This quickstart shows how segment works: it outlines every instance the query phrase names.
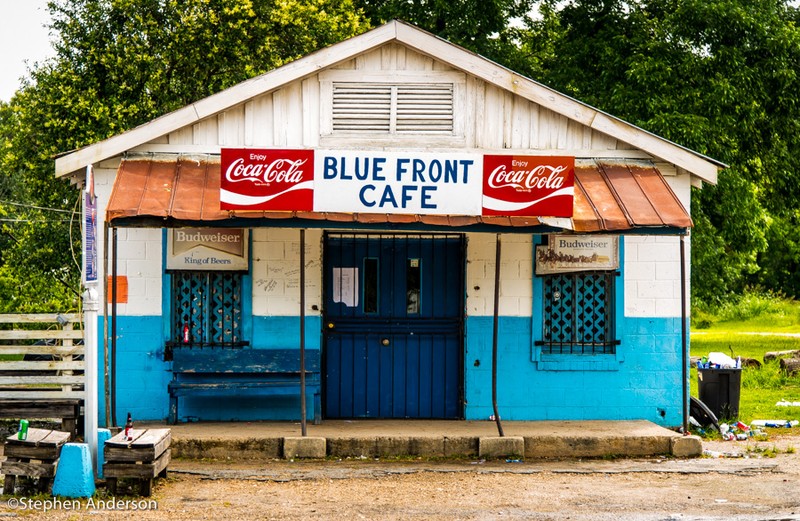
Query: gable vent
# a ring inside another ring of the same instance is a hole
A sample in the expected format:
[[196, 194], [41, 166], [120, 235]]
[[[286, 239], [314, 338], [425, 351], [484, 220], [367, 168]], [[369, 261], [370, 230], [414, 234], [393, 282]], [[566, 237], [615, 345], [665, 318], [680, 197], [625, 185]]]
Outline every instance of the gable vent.
[[408, 84], [396, 85], [368, 83], [333, 82], [332, 130], [336, 132], [402, 134], [420, 133], [431, 134], [453, 134], [453, 83], [435, 84]]

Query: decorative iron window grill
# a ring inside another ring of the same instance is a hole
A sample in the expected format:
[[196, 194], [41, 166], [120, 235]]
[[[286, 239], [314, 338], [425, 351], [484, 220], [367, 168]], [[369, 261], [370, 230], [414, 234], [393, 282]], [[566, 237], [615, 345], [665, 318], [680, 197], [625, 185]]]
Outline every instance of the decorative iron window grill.
[[536, 345], [541, 345], [543, 354], [613, 354], [618, 343], [614, 338], [613, 316], [614, 298], [614, 278], [617, 272], [609, 271], [593, 271], [547, 275], [543, 276], [544, 298], [544, 339]]
[[187, 346], [200, 347], [207, 346], [240, 347], [248, 344], [241, 338], [242, 322], [242, 274], [237, 272], [215, 271], [177, 271], [172, 273], [172, 303], [173, 307], [172, 338], [171, 345], [176, 346]]

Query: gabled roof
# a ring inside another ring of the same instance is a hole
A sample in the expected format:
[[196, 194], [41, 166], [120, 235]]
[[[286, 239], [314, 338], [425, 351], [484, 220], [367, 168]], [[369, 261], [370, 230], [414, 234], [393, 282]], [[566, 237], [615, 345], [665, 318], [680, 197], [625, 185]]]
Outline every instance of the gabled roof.
[[315, 52], [264, 74], [250, 79], [123, 133], [70, 153], [56, 159], [56, 177], [62, 177], [151, 141], [164, 135], [197, 122], [264, 94], [386, 44], [396, 42], [538, 104], [594, 130], [601, 132], [675, 165], [709, 183], [715, 183], [718, 171], [724, 164], [653, 134], [574, 99], [416, 27], [399, 21], [393, 21], [368, 32]]

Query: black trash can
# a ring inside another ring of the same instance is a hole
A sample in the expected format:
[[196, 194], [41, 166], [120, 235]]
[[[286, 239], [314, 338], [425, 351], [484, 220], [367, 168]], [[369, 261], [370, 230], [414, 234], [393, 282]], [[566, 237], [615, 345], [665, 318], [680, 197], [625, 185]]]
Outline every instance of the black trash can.
[[737, 419], [739, 412], [741, 381], [741, 369], [737, 368], [718, 369], [714, 368], [698, 368], [698, 390], [699, 400], [705, 404], [719, 419]]

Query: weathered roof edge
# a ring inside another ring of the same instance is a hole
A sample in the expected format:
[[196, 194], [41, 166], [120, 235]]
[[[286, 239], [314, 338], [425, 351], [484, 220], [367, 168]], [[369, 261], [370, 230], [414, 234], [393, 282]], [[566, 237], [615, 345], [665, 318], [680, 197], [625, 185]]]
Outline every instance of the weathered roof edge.
[[128, 150], [278, 88], [392, 41], [397, 41], [417, 51], [529, 100], [590, 128], [606, 134], [680, 167], [708, 183], [716, 183], [718, 170], [727, 165], [656, 135], [572, 98], [430, 33], [404, 22], [395, 20], [367, 32], [322, 49], [268, 72], [245, 81], [120, 134], [58, 157], [55, 164], [56, 177], [66, 176], [87, 166], [121, 154]]

